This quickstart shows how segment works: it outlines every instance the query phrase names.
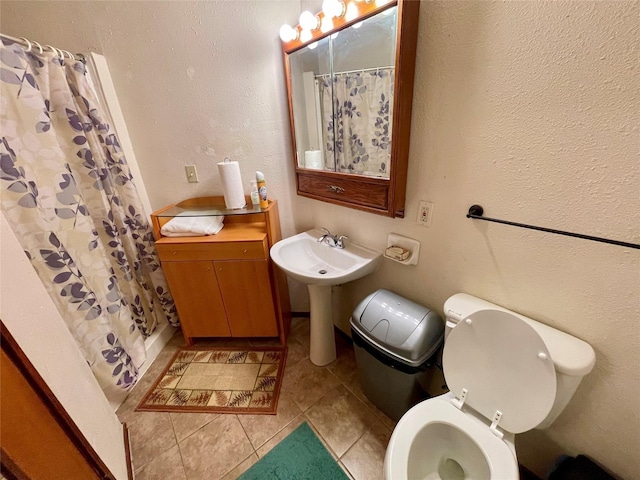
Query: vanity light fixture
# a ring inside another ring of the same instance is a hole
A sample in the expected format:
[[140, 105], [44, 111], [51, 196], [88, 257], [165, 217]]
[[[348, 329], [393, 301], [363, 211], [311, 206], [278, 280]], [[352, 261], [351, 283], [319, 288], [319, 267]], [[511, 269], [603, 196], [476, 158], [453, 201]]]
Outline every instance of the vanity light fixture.
[[313, 37], [311, 30], [303, 29], [300, 34], [300, 41], [304, 43], [310, 41]]
[[283, 42], [288, 42], [296, 40], [300, 37], [297, 29], [292, 27], [287, 24], [283, 24], [279, 31], [279, 36]]
[[391, 6], [395, 3], [391, 0], [322, 0], [322, 10], [315, 15], [309, 11], [302, 12], [299, 18], [299, 25], [295, 26], [283, 25], [280, 29], [280, 37], [285, 46], [285, 50], [296, 49], [330, 35], [332, 36], [347, 25], [353, 23], [356, 29], [361, 25], [361, 21], [379, 12], [392, 11]]
[[358, 7], [354, 1], [350, 1], [346, 8], [345, 16], [345, 20], [350, 21], [355, 19], [358, 15]]
[[317, 30], [320, 25], [320, 21], [318, 17], [314, 15], [309, 11], [305, 11], [301, 13], [299, 19], [299, 23], [303, 30], [308, 30], [309, 32], [313, 30]]
[[325, 17], [331, 18], [335, 17], [339, 18], [344, 16], [346, 8], [345, 2], [342, 0], [323, 0], [322, 7], [322, 11]]
[[334, 25], [333, 24], [333, 20], [329, 17], [323, 17], [322, 22], [321, 20], [321, 25], [320, 29], [322, 33], [325, 33], [333, 29]]

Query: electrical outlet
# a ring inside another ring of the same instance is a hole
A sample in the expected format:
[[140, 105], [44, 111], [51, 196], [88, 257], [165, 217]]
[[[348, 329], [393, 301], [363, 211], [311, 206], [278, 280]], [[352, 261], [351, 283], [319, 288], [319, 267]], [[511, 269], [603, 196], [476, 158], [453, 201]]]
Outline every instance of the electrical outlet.
[[185, 165], [185, 170], [188, 182], [191, 183], [198, 183], [199, 181], [196, 168], [195, 165]]
[[419, 206], [417, 219], [417, 223], [422, 226], [426, 227], [430, 227], [432, 219], [434, 206], [433, 203], [425, 201], [420, 201]]

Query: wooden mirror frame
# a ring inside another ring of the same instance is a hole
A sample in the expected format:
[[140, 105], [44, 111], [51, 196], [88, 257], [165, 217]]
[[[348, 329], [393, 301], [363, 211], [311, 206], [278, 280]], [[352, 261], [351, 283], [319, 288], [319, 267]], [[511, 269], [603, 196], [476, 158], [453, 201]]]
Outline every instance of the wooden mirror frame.
[[[312, 38], [304, 43], [299, 40], [301, 27], [295, 27], [299, 37], [294, 40], [282, 43], [295, 169], [298, 195], [390, 217], [404, 217], [413, 92], [420, 0], [393, 0], [381, 6], [363, 1], [355, 3], [359, 10], [358, 16], [347, 22], [344, 17], [334, 19], [334, 29], [323, 33], [318, 29], [312, 31]], [[392, 140], [390, 164], [390, 175], [388, 179], [324, 170], [313, 170], [299, 167], [298, 163], [293, 108], [289, 55], [305, 47], [310, 44], [395, 6], [398, 6], [397, 15], [394, 101], [392, 121]], [[320, 24], [324, 15], [321, 11], [317, 16]]]

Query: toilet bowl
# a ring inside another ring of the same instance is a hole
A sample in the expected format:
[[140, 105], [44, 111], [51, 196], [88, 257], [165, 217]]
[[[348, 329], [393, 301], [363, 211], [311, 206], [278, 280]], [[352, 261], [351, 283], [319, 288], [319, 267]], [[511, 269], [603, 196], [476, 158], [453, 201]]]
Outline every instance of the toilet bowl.
[[390, 479], [431, 480], [461, 480], [466, 479], [483, 480], [498, 479], [505, 480], [518, 478], [518, 469], [512, 440], [513, 436], [501, 439], [491, 433], [487, 425], [473, 415], [464, 413], [450, 403], [454, 395], [449, 393], [422, 402], [411, 409], [404, 415], [394, 430], [387, 451], [385, 459], [385, 478]]
[[[575, 391], [580, 380], [595, 365], [595, 354], [590, 346], [581, 340], [530, 319], [464, 294], [459, 294], [446, 301], [445, 312], [447, 316], [447, 334], [443, 355], [443, 370], [450, 392], [424, 401], [410, 409], [398, 422], [390, 439], [385, 458], [384, 475], [387, 480], [514, 480], [519, 478], [514, 436], [542, 425], [547, 426], [559, 414]], [[571, 361], [555, 363], [552, 356], [556, 354], [564, 360], [560, 352], [571, 352]], [[460, 317], [451, 321], [449, 310]]]

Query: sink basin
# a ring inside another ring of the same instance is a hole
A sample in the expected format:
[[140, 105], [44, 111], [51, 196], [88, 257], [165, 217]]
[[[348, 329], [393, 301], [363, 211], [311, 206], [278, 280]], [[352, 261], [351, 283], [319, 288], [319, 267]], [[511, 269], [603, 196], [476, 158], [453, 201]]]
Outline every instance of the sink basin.
[[380, 262], [381, 254], [347, 241], [345, 248], [341, 249], [316, 241], [324, 234], [320, 230], [314, 229], [282, 240], [273, 245], [270, 251], [271, 258], [288, 276], [308, 285], [310, 300], [310, 360], [316, 365], [321, 366], [329, 364], [336, 359], [336, 354], [332, 308], [332, 286], [355, 280], [374, 272]]
[[270, 255], [274, 262], [291, 277], [305, 284], [322, 285], [337, 285], [361, 278], [375, 271], [381, 259], [381, 254], [345, 240], [345, 248], [341, 249], [316, 241], [322, 236], [323, 231], [313, 229], [279, 241], [271, 248]]

